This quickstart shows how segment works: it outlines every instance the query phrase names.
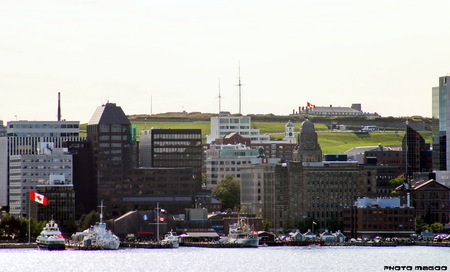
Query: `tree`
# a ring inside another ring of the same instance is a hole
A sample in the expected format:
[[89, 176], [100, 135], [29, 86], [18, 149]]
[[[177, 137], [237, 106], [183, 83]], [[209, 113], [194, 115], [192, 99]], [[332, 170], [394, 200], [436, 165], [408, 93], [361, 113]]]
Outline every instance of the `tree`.
[[432, 231], [434, 233], [442, 233], [444, 228], [443, 225], [443, 224], [436, 222], [430, 225], [431, 232]]
[[263, 220], [262, 222], [263, 226], [263, 230], [265, 231], [269, 231], [272, 226], [272, 225], [271, 221], [267, 220]]
[[236, 179], [229, 175], [226, 178], [219, 182], [216, 186], [212, 191], [212, 196], [215, 197], [221, 201], [223, 205], [223, 209], [233, 209], [239, 206], [240, 200], [240, 180]]
[[390, 180], [389, 182], [391, 186], [396, 187], [401, 185], [405, 183], [407, 180], [405, 176], [406, 175], [403, 175], [399, 176], [395, 178]]
[[79, 228], [77, 228], [81, 231], [82, 231], [88, 228], [92, 225], [96, 225], [94, 224], [100, 221], [100, 214], [97, 212], [93, 210], [88, 214], [87, 215], [83, 214], [80, 220]]

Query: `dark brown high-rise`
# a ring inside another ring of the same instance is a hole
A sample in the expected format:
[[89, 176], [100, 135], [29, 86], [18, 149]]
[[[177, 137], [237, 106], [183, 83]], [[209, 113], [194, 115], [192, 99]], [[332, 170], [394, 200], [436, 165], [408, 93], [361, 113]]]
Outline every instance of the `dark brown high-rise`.
[[136, 150], [135, 133], [127, 117], [121, 108], [114, 103], [108, 103], [97, 108], [87, 126], [87, 138], [91, 145], [92, 156], [94, 164], [94, 175], [96, 202], [99, 203], [102, 199], [112, 215], [118, 215], [122, 199], [121, 186], [125, 181], [129, 179], [132, 168], [137, 159], [133, 159]]

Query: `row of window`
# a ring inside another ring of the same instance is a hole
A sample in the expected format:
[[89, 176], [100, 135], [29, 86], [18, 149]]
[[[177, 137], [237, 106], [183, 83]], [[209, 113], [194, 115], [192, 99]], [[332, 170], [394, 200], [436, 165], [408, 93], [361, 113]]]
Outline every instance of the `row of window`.
[[25, 163], [34, 162], [66, 162], [72, 162], [72, 159], [70, 158], [53, 158], [51, 159], [24, 159], [21, 161]]
[[69, 165], [51, 165], [47, 166], [43, 165], [38, 165], [36, 166], [23, 166], [22, 169], [71, 169], [71, 166]]
[[201, 140], [201, 135], [199, 134], [154, 134], [153, 137], [153, 139], [177, 139], [181, 140], [186, 139], [196, 139]]
[[[237, 130], [241, 129], [242, 131], [242, 129], [247, 130], [251, 128], [248, 126], [220, 126], [220, 129], [223, 129], [221, 130], [226, 129]], [[259, 133], [257, 132], [253, 132], [256, 133], [252, 135], [258, 135]]]
[[32, 129], [50, 129], [69, 128], [79, 128], [79, 124], [51, 124], [33, 123], [29, 123], [27, 124], [10, 124], [9, 127], [10, 129], [14, 128], [19, 129], [25, 129], [29, 128]]
[[237, 164], [235, 165], [247, 164], [251, 164], [251, 161], [241, 161], [243, 162], [239, 161], [210, 161], [211, 165], [233, 165]]
[[245, 117], [243, 118], [220, 118], [219, 121], [222, 124], [231, 123], [235, 124], [240, 123], [245, 124], [250, 123], [250, 118], [245, 118]]
[[154, 141], [153, 145], [154, 147], [173, 146], [190, 146], [192, 147], [201, 145], [201, 141], [200, 140], [198, 141]]
[[124, 135], [103, 135], [99, 137], [99, 140], [102, 141], [108, 141], [110, 140], [115, 141], [128, 140], [128, 136]]

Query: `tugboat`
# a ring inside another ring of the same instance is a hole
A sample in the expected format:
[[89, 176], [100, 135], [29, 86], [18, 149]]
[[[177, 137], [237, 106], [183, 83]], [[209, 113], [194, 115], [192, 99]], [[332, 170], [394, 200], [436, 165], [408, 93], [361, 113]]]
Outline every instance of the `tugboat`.
[[166, 234], [163, 240], [161, 240], [160, 244], [162, 245], [166, 245], [172, 248], [178, 248], [179, 246], [179, 236], [178, 236], [172, 231], [170, 231], [170, 232]]
[[219, 242], [222, 243], [229, 243], [240, 244], [245, 247], [258, 247], [259, 243], [259, 237], [256, 232], [252, 231], [248, 225], [246, 224], [244, 219], [238, 219], [237, 223], [230, 224], [230, 227], [228, 236], [220, 239]]
[[57, 223], [52, 219], [45, 226], [38, 237], [37, 237], [36, 241], [39, 248], [53, 250], [64, 250], [65, 248], [65, 240], [60, 231]]
[[103, 200], [101, 204], [100, 222], [82, 232], [78, 232], [72, 235], [73, 242], [81, 248], [86, 249], [118, 249], [120, 242], [119, 238], [106, 228], [106, 223], [102, 222], [103, 214]]

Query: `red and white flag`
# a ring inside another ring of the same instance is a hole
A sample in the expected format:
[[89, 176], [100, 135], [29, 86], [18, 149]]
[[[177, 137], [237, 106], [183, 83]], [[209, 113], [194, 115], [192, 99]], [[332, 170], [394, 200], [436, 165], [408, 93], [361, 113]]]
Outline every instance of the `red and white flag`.
[[30, 200], [35, 201], [46, 206], [48, 202], [48, 198], [47, 197], [32, 190], [30, 190]]

